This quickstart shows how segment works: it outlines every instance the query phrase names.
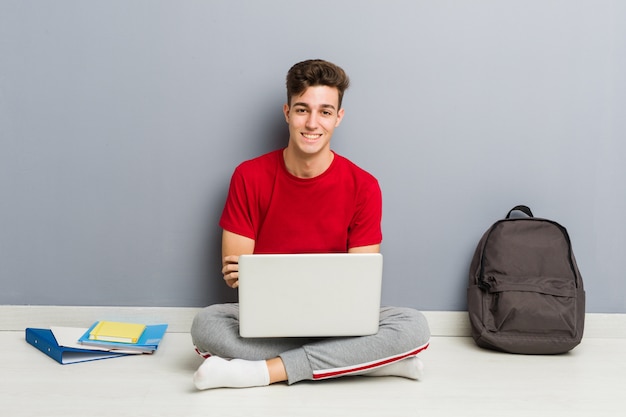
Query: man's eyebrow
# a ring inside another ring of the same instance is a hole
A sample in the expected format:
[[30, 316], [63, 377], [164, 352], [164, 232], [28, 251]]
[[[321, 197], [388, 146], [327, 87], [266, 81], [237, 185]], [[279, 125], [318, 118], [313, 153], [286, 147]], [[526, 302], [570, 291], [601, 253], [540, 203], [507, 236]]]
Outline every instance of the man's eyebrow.
[[[297, 102], [293, 104], [294, 107], [297, 106], [308, 108], [310, 107], [307, 103], [301, 102]], [[326, 108], [330, 108], [334, 110], [335, 110], [335, 106], [334, 106], [330, 104], [323, 104], [319, 107]]]

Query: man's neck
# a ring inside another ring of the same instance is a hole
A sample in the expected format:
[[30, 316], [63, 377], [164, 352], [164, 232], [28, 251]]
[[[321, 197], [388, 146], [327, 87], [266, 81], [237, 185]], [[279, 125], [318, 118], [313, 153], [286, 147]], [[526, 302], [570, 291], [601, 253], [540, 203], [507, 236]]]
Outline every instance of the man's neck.
[[288, 172], [293, 175], [300, 178], [313, 178], [322, 174], [330, 167], [334, 158], [334, 153], [329, 149], [319, 153], [310, 155], [299, 153], [289, 146], [283, 150], [283, 154], [284, 161]]

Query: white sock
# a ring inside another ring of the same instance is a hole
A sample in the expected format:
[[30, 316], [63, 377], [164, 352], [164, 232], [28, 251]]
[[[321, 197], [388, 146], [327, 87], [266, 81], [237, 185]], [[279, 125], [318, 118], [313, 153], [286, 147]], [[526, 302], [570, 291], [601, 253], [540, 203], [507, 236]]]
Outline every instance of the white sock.
[[205, 360], [195, 373], [193, 378], [195, 386], [200, 390], [223, 387], [234, 388], [239, 388], [269, 385], [269, 372], [265, 361], [250, 361], [238, 359], [228, 360], [215, 356], [211, 356]]
[[424, 366], [421, 360], [416, 355], [411, 357], [407, 358], [376, 369], [376, 370], [362, 374], [365, 376], [397, 376], [417, 380], [422, 379]]

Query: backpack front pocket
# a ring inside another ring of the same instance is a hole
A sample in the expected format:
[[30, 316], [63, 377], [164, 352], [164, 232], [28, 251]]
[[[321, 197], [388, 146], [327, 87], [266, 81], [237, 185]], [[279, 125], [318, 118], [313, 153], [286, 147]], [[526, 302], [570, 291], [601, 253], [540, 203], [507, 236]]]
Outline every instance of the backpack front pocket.
[[486, 330], [505, 334], [552, 335], [576, 336], [577, 308], [576, 288], [572, 278], [556, 278], [506, 277], [489, 277], [486, 281], [488, 285], [483, 297], [483, 315]]

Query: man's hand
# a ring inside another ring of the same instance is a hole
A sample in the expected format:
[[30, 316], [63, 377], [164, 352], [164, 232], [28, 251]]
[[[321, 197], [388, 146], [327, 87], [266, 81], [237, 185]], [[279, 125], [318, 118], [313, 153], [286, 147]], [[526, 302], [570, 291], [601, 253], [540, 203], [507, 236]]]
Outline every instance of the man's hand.
[[222, 245], [223, 265], [222, 272], [224, 280], [229, 287], [234, 288], [238, 288], [238, 263], [239, 255], [246, 254], [252, 254], [254, 251], [255, 241], [249, 238], [224, 230], [222, 238]]
[[222, 272], [226, 283], [229, 287], [234, 288], [238, 288], [238, 260], [239, 256], [232, 255], [224, 257], [223, 261], [223, 265]]

